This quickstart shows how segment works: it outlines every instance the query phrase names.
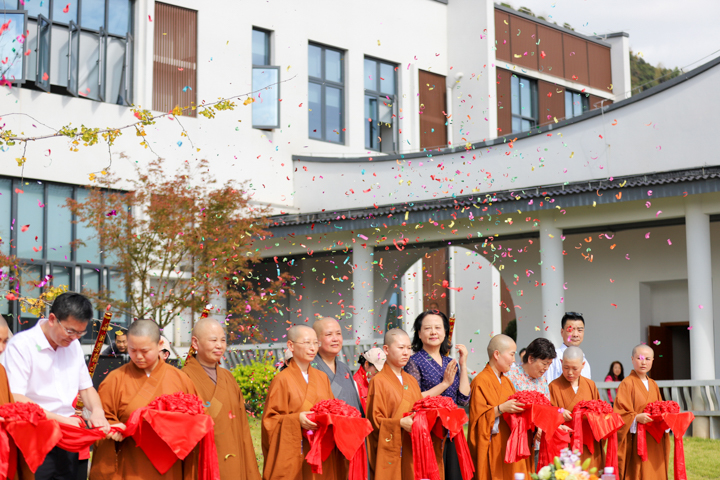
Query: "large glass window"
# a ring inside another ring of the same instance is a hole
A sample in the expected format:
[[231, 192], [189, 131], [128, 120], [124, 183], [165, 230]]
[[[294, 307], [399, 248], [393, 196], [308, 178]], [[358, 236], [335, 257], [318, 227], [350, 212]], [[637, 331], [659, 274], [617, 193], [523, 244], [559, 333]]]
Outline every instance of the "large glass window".
[[589, 100], [588, 95], [568, 90], [565, 90], [565, 116], [567, 120], [581, 115], [589, 110]]
[[[74, 219], [70, 211], [64, 207], [68, 198], [75, 198], [84, 201], [87, 197], [87, 191], [84, 187], [0, 177], [0, 251], [6, 255], [16, 255], [22, 271], [20, 282], [15, 281], [9, 285], [7, 277], [0, 278], [0, 288], [18, 289], [20, 295], [36, 298], [41, 294], [46, 283], [53, 286], [65, 285], [72, 291], [91, 291], [110, 290], [112, 298], [123, 300], [127, 298], [120, 273], [111, 263], [111, 259], [100, 251], [99, 243], [92, 228], [84, 224], [73, 224]], [[3, 295], [0, 304], [0, 313], [6, 316], [14, 332], [32, 327], [38, 318], [22, 311], [17, 300], [10, 301]], [[73, 249], [71, 244], [78, 239], [83, 239], [88, 246]], [[105, 305], [95, 305], [97, 312], [96, 316], [100, 316]], [[92, 341], [94, 336], [91, 332], [83, 341]], [[119, 317], [115, 322], [124, 322]]]
[[310, 44], [308, 51], [308, 64], [309, 82], [308, 93], [309, 125], [309, 138], [336, 143], [344, 143], [344, 52], [328, 47]]
[[4, 80], [20, 84], [25, 80], [24, 71], [25, 52], [27, 48], [24, 35], [27, 27], [27, 16], [25, 11], [3, 11], [2, 16], [2, 27], [4, 31], [0, 36], [0, 59], [2, 59], [2, 64], [0, 67], [0, 74]]
[[271, 66], [271, 32], [258, 29], [252, 29], [252, 59], [253, 63], [252, 76], [253, 95], [254, 101], [252, 105], [252, 119], [254, 128], [269, 129], [280, 127], [280, 105], [279, 90], [280, 70], [278, 66]]
[[514, 75], [511, 78], [511, 95], [512, 129], [513, 133], [529, 131], [538, 124], [537, 89], [537, 82], [525, 77]]
[[386, 153], [392, 153], [397, 151], [396, 114], [395, 104], [397, 97], [396, 87], [397, 83], [396, 75], [397, 65], [379, 60], [368, 58], [364, 59], [364, 78], [365, 100], [364, 116], [365, 124], [365, 148]]
[[28, 36], [22, 49], [28, 55], [24, 68], [24, 78], [33, 80], [36, 88], [54, 93], [63, 93], [121, 105], [130, 105], [132, 101], [132, 0], [18, 0], [17, 9], [26, 11], [29, 17], [26, 29]]

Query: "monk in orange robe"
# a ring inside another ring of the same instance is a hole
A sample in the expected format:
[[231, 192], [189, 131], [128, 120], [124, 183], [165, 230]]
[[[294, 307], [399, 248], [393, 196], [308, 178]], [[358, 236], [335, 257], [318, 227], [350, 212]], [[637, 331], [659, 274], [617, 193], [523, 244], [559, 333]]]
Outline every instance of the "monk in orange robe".
[[[179, 392], [197, 395], [197, 391], [187, 375], [159, 358], [160, 348], [160, 331], [158, 326], [153, 320], [137, 320], [130, 327], [127, 333], [129, 354], [131, 362], [111, 372], [100, 385], [98, 392], [107, 418], [110, 424], [124, 424], [135, 410], [146, 406], [159, 396]], [[183, 461], [176, 461], [167, 473], [161, 475], [131, 437], [123, 440], [120, 434], [115, 434], [115, 440], [103, 440], [96, 443], [89, 478], [93, 480], [189, 480], [196, 479], [198, 475], [198, 450], [197, 446]]]
[[[580, 375], [585, 364], [583, 353], [580, 348], [571, 346], [565, 350], [562, 360], [562, 375], [549, 384], [549, 388], [552, 405], [563, 408], [563, 414], [566, 428], [572, 428], [572, 411], [576, 404], [582, 401], [601, 400], [595, 382]], [[583, 445], [583, 451], [581, 457], [583, 463], [587, 458], [591, 458], [590, 467], [594, 467], [601, 471], [605, 464], [605, 456], [602, 442], [594, 441], [594, 453], [590, 453], [587, 446]]]
[[235, 479], [240, 480], [261, 480], [253, 445], [242, 393], [231, 372], [217, 365], [227, 350], [226, 332], [216, 320], [209, 318], [203, 318], [196, 323], [192, 332], [192, 346], [196, 354], [188, 358], [182, 371], [186, 373], [192, 381], [204, 402], [210, 405], [207, 412], [214, 420], [214, 434], [219, 463], [221, 480]]
[[310, 366], [317, 353], [319, 345], [316, 333], [312, 328], [302, 325], [289, 328], [287, 346], [293, 357], [288, 361], [288, 366], [274, 377], [269, 388], [262, 421], [262, 449], [264, 457], [263, 479], [331, 480], [347, 478], [347, 462], [336, 447], [322, 465], [323, 474], [313, 474], [311, 467], [304, 458], [310, 450], [310, 444], [303, 435], [302, 430], [315, 431], [318, 425], [307, 418], [311, 408], [320, 401], [334, 399], [328, 377], [322, 372]]
[[670, 449], [669, 435], [665, 432], [661, 443], [656, 442], [651, 436], [647, 434], [647, 443], [648, 460], [644, 462], [637, 453], [637, 424], [646, 424], [652, 421], [649, 415], [642, 412], [649, 403], [663, 400], [656, 382], [648, 377], [654, 358], [654, 351], [647, 345], [637, 345], [632, 352], [633, 371], [620, 384], [614, 406], [614, 411], [621, 416], [625, 424], [618, 432], [618, 480], [667, 480]]
[[489, 363], [475, 378], [471, 384], [468, 441], [471, 455], [475, 465], [475, 480], [494, 480], [513, 479], [515, 473], [523, 473], [528, 480], [532, 471], [532, 457], [510, 464], [505, 463], [506, 445], [511, 433], [510, 428], [501, 415], [505, 413], [518, 413], [524, 411], [524, 405], [514, 400], [507, 399], [516, 392], [513, 385], [504, 374], [509, 371], [512, 364], [515, 360], [516, 344], [510, 337], [501, 334], [493, 337], [487, 348]]
[[[406, 332], [400, 329], [391, 329], [385, 333], [383, 350], [386, 355], [386, 360], [382, 370], [375, 374], [370, 382], [367, 400], [367, 416], [374, 429], [368, 438], [368, 453], [370, 468], [375, 480], [414, 480], [412, 440], [410, 434], [413, 422], [413, 416], [402, 416], [411, 410], [415, 402], [423, 398], [417, 381], [403, 370], [412, 354], [412, 347], [410, 339]], [[433, 436], [433, 444], [441, 478], [445, 475], [442, 454], [442, 441]]]

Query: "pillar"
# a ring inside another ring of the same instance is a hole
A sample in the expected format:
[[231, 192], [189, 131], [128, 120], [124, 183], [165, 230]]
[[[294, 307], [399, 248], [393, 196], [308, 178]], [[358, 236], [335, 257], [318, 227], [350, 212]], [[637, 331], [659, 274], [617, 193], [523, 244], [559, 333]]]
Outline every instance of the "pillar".
[[560, 323], [565, 310], [564, 299], [564, 268], [562, 230], [554, 225], [554, 217], [551, 211], [540, 216], [540, 255], [541, 263], [540, 268], [542, 287], [542, 300], [543, 322], [540, 326], [543, 336], [558, 346], [562, 341], [560, 334]]
[[[689, 197], [685, 203], [686, 229], [689, 313], [691, 369], [691, 380], [710, 380], [715, 378], [715, 364], [713, 322], [712, 267], [711, 258], [710, 217], [703, 212], [701, 197]], [[693, 424], [693, 436], [709, 438], [709, 418], [696, 418]], [[693, 389], [693, 410], [705, 410], [700, 393], [700, 386]]]
[[353, 250], [352, 258], [353, 266], [353, 301], [354, 311], [353, 322], [354, 340], [360, 339], [360, 342], [366, 342], [371, 341], [373, 336], [374, 318], [374, 291], [373, 284], [374, 280], [373, 267], [373, 252], [372, 248], [364, 248], [357, 244]]

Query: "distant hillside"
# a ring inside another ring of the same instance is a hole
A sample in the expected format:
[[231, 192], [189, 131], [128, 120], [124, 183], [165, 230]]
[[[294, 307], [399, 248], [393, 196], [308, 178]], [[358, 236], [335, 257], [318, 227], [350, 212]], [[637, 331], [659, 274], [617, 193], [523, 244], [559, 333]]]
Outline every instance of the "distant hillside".
[[677, 66], [673, 69], [665, 68], [661, 63], [656, 66], [649, 64], [642, 58], [630, 51], [631, 83], [634, 95], [680, 75], [683, 73]]

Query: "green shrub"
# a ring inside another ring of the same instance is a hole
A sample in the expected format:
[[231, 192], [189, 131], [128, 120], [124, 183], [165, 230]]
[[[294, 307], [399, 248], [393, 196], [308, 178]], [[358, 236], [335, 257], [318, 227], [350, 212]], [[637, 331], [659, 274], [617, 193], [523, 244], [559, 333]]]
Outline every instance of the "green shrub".
[[276, 369], [270, 360], [265, 362], [254, 362], [249, 365], [236, 365], [231, 371], [241, 390], [246, 403], [246, 408], [252, 413], [256, 415], [262, 415], [265, 401], [267, 396], [269, 385], [276, 373]]

